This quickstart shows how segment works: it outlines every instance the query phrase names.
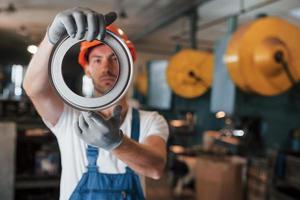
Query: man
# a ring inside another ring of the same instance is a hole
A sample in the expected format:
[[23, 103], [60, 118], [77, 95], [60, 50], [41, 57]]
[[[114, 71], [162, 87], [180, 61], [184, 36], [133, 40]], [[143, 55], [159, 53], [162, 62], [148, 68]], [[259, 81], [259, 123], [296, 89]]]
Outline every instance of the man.
[[[81, 43], [81, 47], [79, 55], [78, 61], [84, 70], [87, 76], [92, 79], [94, 88], [94, 92], [93, 96], [98, 97], [96, 96], [101, 96], [105, 94], [111, 90], [115, 84], [118, 78], [119, 74], [119, 66], [118, 59], [112, 49], [108, 46], [99, 41], [95, 40], [91, 42], [86, 41]], [[117, 33], [118, 36], [122, 38], [122, 35], [118, 34], [119, 29], [112, 25], [109, 25], [106, 29], [111, 31]], [[133, 48], [133, 45], [130, 46]]]
[[[145, 190], [140, 190], [140, 180], [144, 187], [144, 176], [156, 179], [161, 177], [166, 161], [166, 142], [168, 135], [168, 128], [164, 119], [157, 112], [136, 111], [128, 106], [126, 97], [122, 98], [117, 105], [98, 112], [81, 112], [70, 107], [61, 100], [50, 85], [47, 71], [49, 58], [54, 45], [65, 33], [80, 40], [87, 33], [87, 41], [91, 42], [99, 33], [102, 37], [105, 32], [105, 26], [110, 24], [117, 18], [113, 12], [104, 16], [89, 9], [76, 8], [64, 11], [58, 14], [48, 28], [47, 33], [40, 45], [37, 53], [33, 56], [26, 73], [23, 84], [24, 88], [43, 120], [56, 136], [60, 147], [62, 167], [60, 199], [144, 199]], [[101, 45], [97, 45], [85, 53], [84, 65], [86, 74], [91, 77], [97, 86], [95, 92], [106, 92], [103, 83], [108, 85], [112, 84], [112, 73], [105, 72], [104, 68], [108, 69], [114, 59], [110, 52]], [[103, 65], [93, 66], [93, 58], [100, 58]], [[141, 177], [136, 179], [138, 173]], [[135, 55], [131, 48], [131, 54]], [[103, 81], [100, 77], [105, 77]]]

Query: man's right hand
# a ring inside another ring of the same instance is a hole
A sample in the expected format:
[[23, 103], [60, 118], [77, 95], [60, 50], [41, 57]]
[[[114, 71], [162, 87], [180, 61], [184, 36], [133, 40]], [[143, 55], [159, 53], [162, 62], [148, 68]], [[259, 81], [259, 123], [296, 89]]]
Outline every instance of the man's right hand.
[[47, 34], [49, 40], [52, 44], [56, 44], [66, 33], [70, 36], [79, 40], [81, 39], [87, 34], [86, 40], [91, 41], [97, 37], [99, 33], [101, 38], [103, 38], [105, 31], [105, 27], [113, 23], [117, 17], [116, 12], [111, 12], [105, 15], [103, 15], [92, 10], [85, 8], [72, 8], [74, 9], [69, 9], [61, 12], [57, 14], [50, 26], [48, 27]]

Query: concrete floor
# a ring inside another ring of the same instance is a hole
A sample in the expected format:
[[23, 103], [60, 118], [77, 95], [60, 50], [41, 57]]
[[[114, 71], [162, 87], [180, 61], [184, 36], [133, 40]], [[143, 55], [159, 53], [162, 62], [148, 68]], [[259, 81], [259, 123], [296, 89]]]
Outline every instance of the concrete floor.
[[146, 194], [147, 200], [169, 200], [173, 199], [172, 197], [172, 193], [170, 188], [168, 185], [166, 175], [159, 180], [147, 179], [146, 182], [147, 187]]
[[168, 180], [166, 175], [159, 180], [147, 179], [146, 180], [146, 186], [147, 184], [146, 194], [147, 200], [193, 200], [193, 194], [184, 192], [185, 193], [181, 196], [179, 196], [177, 197], [172, 194], [172, 191], [168, 183]]

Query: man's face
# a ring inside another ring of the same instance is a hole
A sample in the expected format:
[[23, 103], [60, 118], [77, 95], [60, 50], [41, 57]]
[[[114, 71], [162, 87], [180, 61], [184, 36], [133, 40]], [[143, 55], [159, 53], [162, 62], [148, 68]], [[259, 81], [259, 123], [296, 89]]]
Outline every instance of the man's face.
[[100, 45], [92, 49], [92, 50], [89, 55], [89, 61], [88, 66], [87, 66], [85, 71], [88, 76], [93, 80], [94, 87], [97, 93], [101, 95], [105, 94], [106, 93], [113, 88], [113, 87], [117, 80], [119, 73], [119, 67], [118, 60], [115, 54], [109, 46], [105, 45]]

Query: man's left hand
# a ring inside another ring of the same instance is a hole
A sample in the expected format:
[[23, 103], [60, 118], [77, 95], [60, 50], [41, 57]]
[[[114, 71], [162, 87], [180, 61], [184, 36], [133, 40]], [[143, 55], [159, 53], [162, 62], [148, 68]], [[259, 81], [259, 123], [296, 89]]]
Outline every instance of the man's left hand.
[[83, 140], [90, 145], [97, 147], [102, 148], [109, 151], [114, 149], [118, 147], [122, 143], [123, 139], [123, 134], [120, 129], [121, 117], [122, 106], [119, 105], [114, 108], [112, 117], [107, 120], [98, 114], [94, 112], [82, 112], [79, 117], [79, 119], [74, 125], [76, 134]]

